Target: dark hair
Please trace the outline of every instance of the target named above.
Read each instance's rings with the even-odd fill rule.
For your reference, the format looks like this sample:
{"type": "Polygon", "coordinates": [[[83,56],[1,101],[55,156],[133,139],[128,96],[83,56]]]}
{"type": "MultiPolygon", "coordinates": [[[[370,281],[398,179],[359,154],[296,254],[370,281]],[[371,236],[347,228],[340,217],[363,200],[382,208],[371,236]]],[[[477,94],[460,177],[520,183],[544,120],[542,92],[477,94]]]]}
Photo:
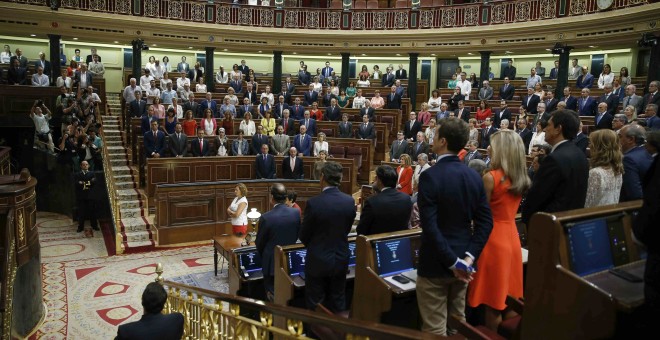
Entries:
{"type": "Polygon", "coordinates": [[[328,161],[322,168],[321,174],[326,183],[332,186],[339,186],[342,178],[343,172],[342,174],[343,169],[341,164],[332,161],[328,161]]]}
{"type": "Polygon", "coordinates": [[[570,140],[574,139],[578,132],[580,123],[577,113],[571,110],[556,110],[551,115],[550,119],[555,127],[562,126],[562,134],[565,139],[570,141],[570,140]]]}
{"type": "Polygon", "coordinates": [[[538,148],[539,150],[543,149],[546,155],[550,154],[552,148],[549,144],[543,143],[545,144],[540,144],[538,148]]]}
{"type": "Polygon", "coordinates": [[[281,183],[276,183],[271,186],[271,188],[270,192],[272,196],[274,201],[278,203],[282,203],[286,200],[287,196],[287,194],[286,187],[281,183]]]}
{"type": "Polygon", "coordinates": [[[382,165],[377,167],[376,172],[376,177],[382,182],[385,187],[394,188],[396,187],[398,176],[395,169],[388,165],[382,165]]]}
{"type": "Polygon", "coordinates": [[[547,154],[539,154],[535,157],[537,157],[537,161],[539,165],[542,163],[547,156],[547,154]]]}
{"type": "Polygon", "coordinates": [[[156,282],[152,282],[147,285],[142,295],[142,305],[146,313],[151,314],[156,314],[160,313],[163,309],[167,299],[167,293],[161,284],[156,282]]]}
{"type": "Polygon", "coordinates": [[[297,198],[297,192],[293,190],[289,190],[288,192],[287,190],[287,198],[293,203],[295,203],[297,198]]]}
{"type": "Polygon", "coordinates": [[[543,119],[540,120],[536,122],[538,123],[536,124],[540,124],[542,129],[545,129],[547,126],[548,125],[548,121],[547,121],[543,119]]]}
{"type": "Polygon", "coordinates": [[[436,139],[445,138],[447,142],[447,146],[449,151],[456,153],[463,149],[469,139],[469,127],[467,123],[461,119],[453,117],[445,118],[439,120],[436,135],[436,139]]]}

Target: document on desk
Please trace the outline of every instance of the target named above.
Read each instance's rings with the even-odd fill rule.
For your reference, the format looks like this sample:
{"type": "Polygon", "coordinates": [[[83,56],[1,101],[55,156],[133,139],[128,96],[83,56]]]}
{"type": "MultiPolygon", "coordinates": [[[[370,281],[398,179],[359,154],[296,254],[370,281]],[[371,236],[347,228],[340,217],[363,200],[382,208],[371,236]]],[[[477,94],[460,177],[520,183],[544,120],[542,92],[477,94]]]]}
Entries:
{"type": "Polygon", "coordinates": [[[400,283],[393,279],[394,276],[391,276],[383,278],[389,283],[405,291],[410,290],[416,289],[416,282],[411,280],[408,282],[404,284],[400,283]]]}
{"type": "Polygon", "coordinates": [[[523,248],[521,248],[522,256],[522,263],[524,264],[528,262],[528,255],[529,251],[527,249],[523,248]]]}

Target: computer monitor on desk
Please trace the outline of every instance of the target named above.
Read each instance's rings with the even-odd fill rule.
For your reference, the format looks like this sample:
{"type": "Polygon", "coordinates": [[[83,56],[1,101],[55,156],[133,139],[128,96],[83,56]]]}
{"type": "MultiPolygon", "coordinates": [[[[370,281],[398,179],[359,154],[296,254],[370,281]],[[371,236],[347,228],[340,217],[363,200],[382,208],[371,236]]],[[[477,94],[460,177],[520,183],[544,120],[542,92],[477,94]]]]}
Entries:
{"type": "Polygon", "coordinates": [[[566,224],[567,233],[568,247],[572,271],[578,275],[583,276],[613,268],[614,264],[611,250],[606,218],[600,218],[576,223],[566,224]]]}
{"type": "Polygon", "coordinates": [[[403,238],[391,239],[374,242],[375,259],[377,268],[377,272],[380,277],[392,276],[401,273],[412,270],[414,269],[413,254],[411,247],[411,239],[408,237],[403,238]]]}
{"type": "Polygon", "coordinates": [[[254,278],[254,279],[263,277],[262,270],[262,261],[260,256],[256,250],[237,253],[238,260],[241,271],[244,277],[249,278],[254,278]]]}
{"type": "Polygon", "coordinates": [[[352,267],[354,267],[356,263],[356,244],[353,240],[353,242],[349,242],[349,253],[350,251],[349,260],[349,269],[352,267]]]}
{"type": "Polygon", "coordinates": [[[286,252],[287,259],[288,271],[290,276],[298,275],[304,278],[305,266],[306,249],[298,249],[294,250],[286,252]]]}

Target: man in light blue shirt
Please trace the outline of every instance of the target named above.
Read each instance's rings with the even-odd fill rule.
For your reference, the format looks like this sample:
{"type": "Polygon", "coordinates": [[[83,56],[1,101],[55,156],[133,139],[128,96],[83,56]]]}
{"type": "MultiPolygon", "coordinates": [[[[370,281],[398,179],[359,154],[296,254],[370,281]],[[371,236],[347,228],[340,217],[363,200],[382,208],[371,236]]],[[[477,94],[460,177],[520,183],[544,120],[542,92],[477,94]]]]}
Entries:
{"type": "Polygon", "coordinates": [[[536,74],[536,68],[531,68],[531,72],[530,76],[527,80],[526,85],[527,88],[534,88],[537,83],[542,83],[542,80],[540,76],[536,74]]]}
{"type": "Polygon", "coordinates": [[[167,89],[162,92],[161,97],[161,103],[164,105],[171,105],[172,103],[172,98],[176,97],[177,93],[172,89],[172,83],[167,83],[167,89]]]}

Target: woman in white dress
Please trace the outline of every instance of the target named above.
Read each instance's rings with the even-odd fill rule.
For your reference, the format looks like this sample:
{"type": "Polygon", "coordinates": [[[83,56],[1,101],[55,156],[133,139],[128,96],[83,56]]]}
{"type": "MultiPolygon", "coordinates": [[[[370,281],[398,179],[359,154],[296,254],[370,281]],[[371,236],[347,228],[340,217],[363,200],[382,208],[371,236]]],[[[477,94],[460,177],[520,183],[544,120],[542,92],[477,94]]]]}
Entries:
{"type": "Polygon", "coordinates": [[[317,135],[318,139],[314,144],[313,151],[313,156],[318,157],[321,150],[328,152],[329,148],[328,142],[326,141],[326,137],[325,133],[321,132],[317,135]]]}
{"type": "Polygon", "coordinates": [[[213,113],[212,110],[207,108],[205,111],[205,118],[203,118],[200,122],[200,127],[204,130],[204,134],[207,136],[214,136],[216,131],[217,125],[216,119],[213,117],[213,113]]]}
{"type": "Polygon", "coordinates": [[[0,63],[7,64],[9,63],[12,55],[11,50],[9,45],[4,45],[4,49],[3,52],[0,53],[0,63]]]}
{"type": "Polygon", "coordinates": [[[239,236],[245,235],[247,232],[247,219],[248,201],[246,197],[247,193],[247,187],[242,183],[236,184],[235,193],[236,196],[230,205],[227,209],[227,213],[231,220],[232,228],[233,233],[239,236]]]}
{"type": "Polygon", "coordinates": [[[169,75],[168,71],[163,73],[163,77],[164,78],[160,79],[160,86],[161,90],[166,90],[167,88],[167,83],[172,84],[172,80],[170,78],[169,80],[169,75]]]}
{"type": "Polygon", "coordinates": [[[218,148],[217,152],[217,156],[228,156],[229,151],[230,147],[229,141],[225,133],[225,129],[223,127],[219,127],[218,130],[218,135],[215,139],[215,144],[218,148]]]}
{"type": "Polygon", "coordinates": [[[437,115],[437,114],[440,110],[442,102],[442,98],[440,96],[438,91],[437,90],[433,90],[431,96],[428,101],[429,108],[429,112],[433,113],[433,116],[437,115]]]}
{"type": "Polygon", "coordinates": [[[205,83],[204,77],[201,77],[200,76],[199,81],[196,85],[196,91],[194,91],[200,93],[204,93],[208,92],[207,89],[207,87],[205,83]]]}
{"type": "Polygon", "coordinates": [[[605,85],[608,84],[612,84],[612,83],[614,79],[614,75],[609,64],[606,64],[603,66],[603,70],[599,77],[598,82],[598,88],[600,89],[604,89],[605,85]]]}
{"type": "Polygon", "coordinates": [[[436,128],[436,118],[432,117],[429,121],[429,125],[426,129],[425,131],[425,135],[429,145],[433,145],[436,128]]]}
{"type": "Polygon", "coordinates": [[[370,83],[366,76],[367,75],[362,75],[360,79],[357,82],[357,86],[360,87],[370,87],[370,83]]]}
{"type": "Polygon", "coordinates": [[[591,133],[589,136],[590,146],[590,162],[591,168],[589,172],[587,195],[585,205],[586,208],[615,204],[619,203],[619,197],[622,185],[623,163],[623,156],[617,135],[614,131],[606,129],[602,129],[591,133]]]}
{"type": "Polygon", "coordinates": [[[239,129],[243,132],[245,136],[251,136],[255,134],[256,130],[255,123],[251,120],[252,116],[251,113],[247,112],[244,116],[244,120],[242,120],[239,126],[239,129]]]}
{"type": "Polygon", "coordinates": [[[223,66],[220,66],[218,73],[217,71],[216,74],[215,79],[216,83],[223,84],[225,84],[229,82],[229,73],[228,73],[225,71],[223,66]]]}
{"type": "Polygon", "coordinates": [[[353,98],[352,107],[354,109],[361,109],[365,104],[365,97],[362,96],[362,90],[358,88],[357,93],[357,95],[353,98]]]}
{"type": "Polygon", "coordinates": [[[154,56],[150,56],[148,59],[148,61],[145,65],[145,69],[151,70],[150,71],[151,73],[155,64],[155,58],[154,56]]]}
{"type": "Polygon", "coordinates": [[[162,62],[161,66],[164,72],[170,72],[171,70],[171,65],[167,56],[165,56],[162,58],[162,62]]]}
{"type": "Polygon", "coordinates": [[[536,126],[536,129],[532,136],[528,149],[528,154],[532,155],[531,154],[533,145],[537,145],[539,144],[541,145],[546,144],[545,139],[545,134],[544,130],[547,126],[547,122],[543,120],[539,120],[539,121],[536,126]]]}

